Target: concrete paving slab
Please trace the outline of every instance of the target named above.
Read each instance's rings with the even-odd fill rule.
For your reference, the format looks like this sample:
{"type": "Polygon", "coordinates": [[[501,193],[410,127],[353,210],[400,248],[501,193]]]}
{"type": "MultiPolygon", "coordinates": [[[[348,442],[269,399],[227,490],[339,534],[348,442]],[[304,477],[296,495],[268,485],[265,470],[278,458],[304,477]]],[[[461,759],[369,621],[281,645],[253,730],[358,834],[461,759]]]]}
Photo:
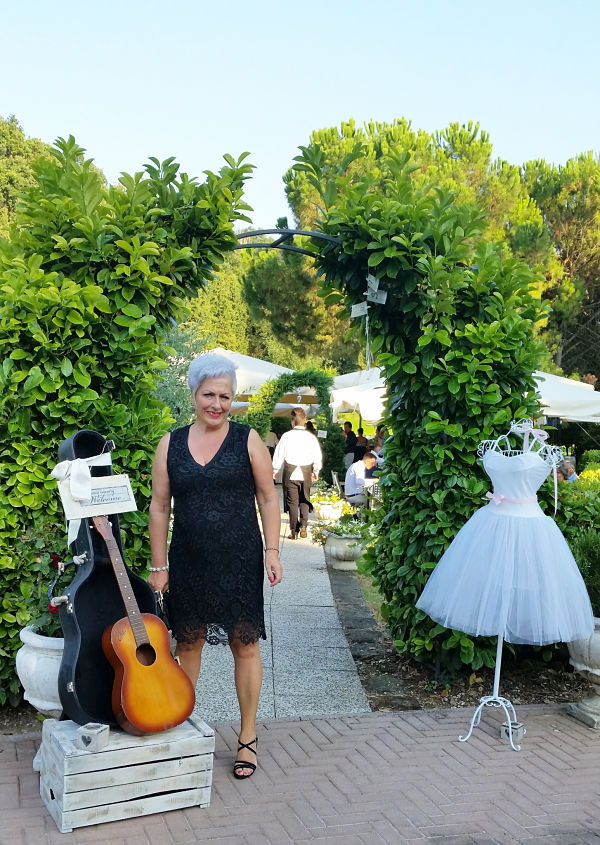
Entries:
{"type": "Polygon", "coordinates": [[[279,626],[288,627],[292,625],[300,630],[309,631],[316,629],[342,629],[334,606],[289,606],[282,608],[276,606],[272,608],[271,621],[275,630],[279,626]]]}
{"type": "Polygon", "coordinates": [[[278,638],[273,647],[274,659],[274,664],[279,674],[281,667],[285,667],[290,671],[303,668],[313,669],[317,666],[319,670],[338,669],[348,671],[355,671],[355,664],[347,645],[333,646],[329,643],[325,646],[314,645],[311,643],[296,645],[291,650],[288,643],[280,642],[278,638]]]}
{"type": "Polygon", "coordinates": [[[371,712],[364,690],[360,683],[355,669],[347,670],[329,668],[325,669],[291,667],[286,671],[274,668],[274,687],[275,709],[278,718],[294,718],[302,714],[306,716],[361,713],[371,712]]]}
{"type": "MultiPolygon", "coordinates": [[[[196,690],[196,701],[194,712],[210,725],[216,722],[234,722],[239,720],[239,712],[234,681],[234,664],[232,655],[228,646],[207,646],[203,649],[202,666],[196,690]]],[[[261,641],[260,646],[263,663],[263,680],[258,711],[260,720],[275,718],[271,646],[270,641],[261,641]]]]}
{"type": "Polygon", "coordinates": [[[291,652],[298,647],[310,646],[319,647],[348,647],[348,642],[342,628],[328,628],[315,630],[307,629],[293,625],[285,626],[279,623],[274,629],[276,632],[276,639],[279,644],[289,646],[291,652]]]}
{"type": "Polygon", "coordinates": [[[303,587],[297,590],[294,595],[278,596],[274,599],[273,608],[284,610],[289,607],[333,607],[334,604],[330,589],[303,587]]]}

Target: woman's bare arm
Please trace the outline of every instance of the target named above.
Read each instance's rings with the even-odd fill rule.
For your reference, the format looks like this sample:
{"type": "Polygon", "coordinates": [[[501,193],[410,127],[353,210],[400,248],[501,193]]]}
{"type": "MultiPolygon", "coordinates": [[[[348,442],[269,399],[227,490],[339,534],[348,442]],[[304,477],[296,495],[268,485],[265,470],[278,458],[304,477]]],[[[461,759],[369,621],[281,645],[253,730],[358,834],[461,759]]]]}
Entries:
{"type": "MultiPolygon", "coordinates": [[[[167,540],[171,506],[171,496],[170,485],[167,470],[167,454],[170,436],[166,433],[158,444],[152,468],[152,496],[149,512],[149,533],[152,557],[151,568],[161,568],[167,566],[167,540]]],[[[168,587],[168,571],[151,572],[148,579],[149,583],[154,590],[165,591],[168,587]]]]}
{"type": "Polygon", "coordinates": [[[279,559],[280,514],[278,496],[273,480],[273,471],[271,458],[267,448],[255,430],[251,429],[248,441],[248,449],[250,457],[256,490],[256,498],[261,518],[266,549],[265,554],[265,567],[272,587],[281,581],[283,571],[279,559]]]}

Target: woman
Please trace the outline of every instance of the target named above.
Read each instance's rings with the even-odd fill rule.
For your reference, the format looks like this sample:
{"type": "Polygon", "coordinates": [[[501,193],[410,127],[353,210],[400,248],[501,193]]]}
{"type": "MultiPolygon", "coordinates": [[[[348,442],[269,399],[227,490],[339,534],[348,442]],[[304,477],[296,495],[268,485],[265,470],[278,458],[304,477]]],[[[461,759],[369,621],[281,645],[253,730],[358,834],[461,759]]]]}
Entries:
{"type": "Polygon", "coordinates": [[[269,452],[255,430],[227,419],[236,390],[235,368],[226,357],[208,353],[198,356],[189,367],[188,382],[196,415],[195,422],[162,437],[154,458],[149,529],[152,554],[149,582],[154,590],[169,591],[169,613],[181,666],[196,687],[204,643],[228,642],[235,661],[235,681],[241,719],[238,750],[233,772],[236,779],[250,777],[256,769],[256,715],[262,679],[259,639],[266,638],[263,608],[263,561],[272,587],[282,579],[279,549],[280,514],[269,452]],[[174,522],[167,564],[167,539],[172,497],[174,502],[174,522]],[[259,507],[265,540],[264,551],[256,514],[255,499],[259,507]]]}
{"type": "Polygon", "coordinates": [[[354,452],[354,462],[361,460],[366,453],[367,452],[368,442],[367,438],[364,435],[364,431],[362,427],[357,428],[356,444],[354,452]]]}

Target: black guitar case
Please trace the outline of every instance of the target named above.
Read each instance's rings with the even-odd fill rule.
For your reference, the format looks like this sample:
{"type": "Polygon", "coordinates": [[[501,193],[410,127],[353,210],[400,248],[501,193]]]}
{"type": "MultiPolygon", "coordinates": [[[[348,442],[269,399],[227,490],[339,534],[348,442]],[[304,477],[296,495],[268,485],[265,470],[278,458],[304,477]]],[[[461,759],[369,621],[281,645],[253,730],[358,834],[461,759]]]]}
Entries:
{"type": "MultiPolygon", "coordinates": [[[[104,540],[94,529],[90,519],[84,518],[81,523],[77,537],[70,547],[73,555],[86,555],[85,561],[78,566],[75,577],[65,592],[69,600],[59,605],[59,615],[64,637],[64,650],[58,678],[59,694],[63,710],[63,717],[82,725],[92,721],[116,725],[111,703],[114,672],[102,649],[101,641],[104,630],[126,614],[104,540]]],[[[111,450],[115,445],[94,430],[80,430],[59,445],[58,455],[60,461],[92,457],[111,450]]],[[[157,613],[154,592],[145,580],[126,567],[135,598],[141,612],[157,613]]],[[[118,516],[109,515],[112,530],[121,555],[124,559],[118,516]]],[[[112,467],[108,466],[90,466],[91,477],[112,475],[112,467]]]]}

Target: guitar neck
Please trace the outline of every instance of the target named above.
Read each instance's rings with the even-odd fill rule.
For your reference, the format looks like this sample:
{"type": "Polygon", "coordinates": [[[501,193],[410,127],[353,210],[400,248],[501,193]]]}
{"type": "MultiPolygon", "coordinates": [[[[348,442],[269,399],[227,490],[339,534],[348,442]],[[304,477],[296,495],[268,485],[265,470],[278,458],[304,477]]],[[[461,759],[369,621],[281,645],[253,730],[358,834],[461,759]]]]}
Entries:
{"type": "Polygon", "coordinates": [[[112,529],[107,517],[92,517],[93,523],[105,542],[126,612],[137,646],[145,644],[150,642],[127,572],[124,562],[113,534],[112,529]]]}

